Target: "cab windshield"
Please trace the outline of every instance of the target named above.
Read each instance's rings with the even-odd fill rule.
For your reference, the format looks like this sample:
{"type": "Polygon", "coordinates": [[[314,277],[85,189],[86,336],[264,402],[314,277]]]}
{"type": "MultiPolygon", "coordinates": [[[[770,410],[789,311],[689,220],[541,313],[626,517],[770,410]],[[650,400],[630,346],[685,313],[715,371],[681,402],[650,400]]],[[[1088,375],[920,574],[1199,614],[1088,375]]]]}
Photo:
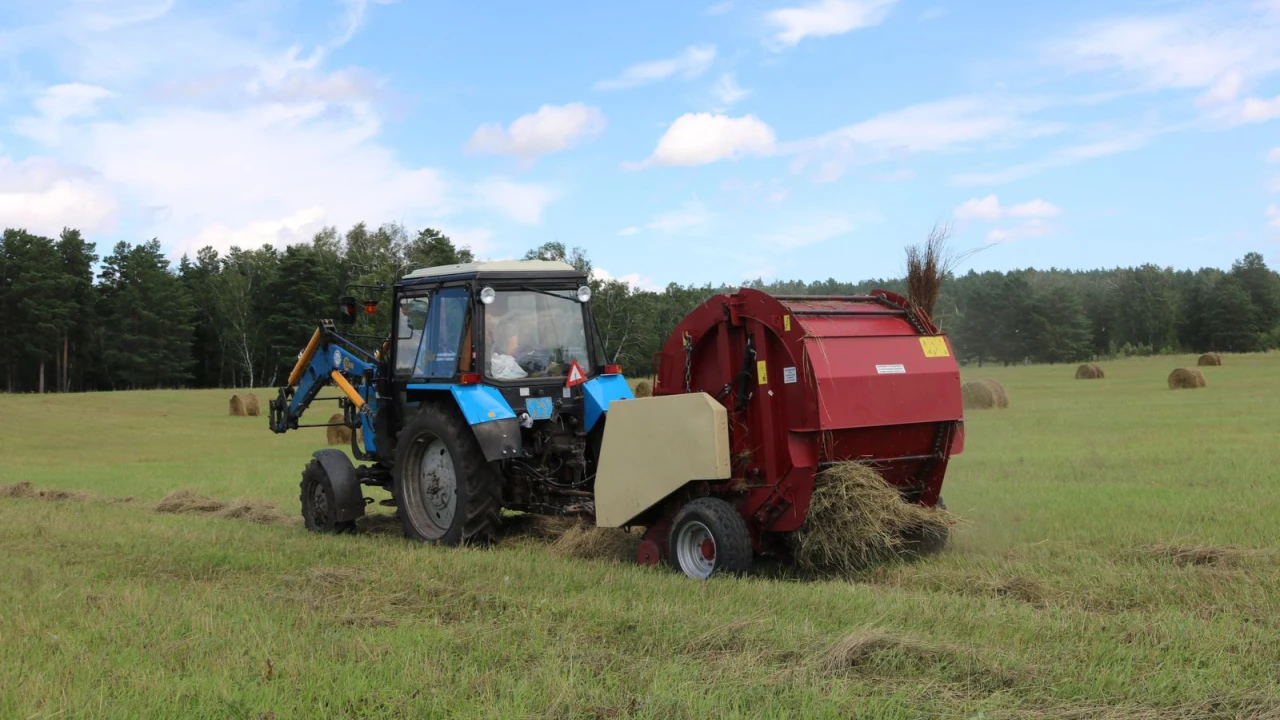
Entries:
{"type": "Polygon", "coordinates": [[[486,374],[496,380],[510,380],[566,377],[574,360],[586,375],[592,372],[586,337],[583,306],[576,298],[574,291],[522,291],[499,291],[491,304],[485,306],[486,374]]]}

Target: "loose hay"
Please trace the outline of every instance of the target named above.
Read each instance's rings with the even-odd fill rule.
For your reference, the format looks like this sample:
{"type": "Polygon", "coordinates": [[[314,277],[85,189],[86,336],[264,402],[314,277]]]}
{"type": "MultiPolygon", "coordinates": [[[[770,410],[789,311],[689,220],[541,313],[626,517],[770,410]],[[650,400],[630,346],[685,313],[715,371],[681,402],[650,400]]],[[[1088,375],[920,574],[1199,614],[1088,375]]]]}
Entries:
{"type": "Polygon", "coordinates": [[[166,495],[154,508],[155,512],[167,514],[180,514],[195,513],[212,515],[223,518],[244,520],[264,524],[297,524],[301,519],[283,515],[271,504],[239,500],[229,502],[203,496],[189,490],[176,490],[166,495]]]}
{"type": "Polygon", "coordinates": [[[1155,546],[1148,551],[1153,556],[1165,558],[1180,566],[1228,566],[1256,553],[1246,548],[1214,546],[1155,546]]]}
{"type": "Polygon", "coordinates": [[[351,428],[344,425],[333,425],[333,423],[342,423],[344,419],[343,413],[335,413],[327,420],[330,425],[326,428],[327,434],[327,441],[330,446],[337,446],[350,444],[351,439],[351,428]]]}
{"type": "Polygon", "coordinates": [[[260,413],[260,408],[259,401],[256,395],[252,393],[246,393],[244,394],[236,394],[231,397],[229,405],[231,416],[258,416],[260,413]]]}
{"type": "Polygon", "coordinates": [[[1199,356],[1197,363],[1198,366],[1222,366],[1222,356],[1218,353],[1207,353],[1199,356]]]}
{"type": "Polygon", "coordinates": [[[829,673],[838,673],[854,669],[864,665],[874,657],[881,654],[892,653],[919,664],[926,664],[938,661],[951,653],[943,647],[908,636],[889,632],[875,627],[852,633],[833,645],[825,654],[821,663],[823,670],[829,673]]]}
{"type": "Polygon", "coordinates": [[[592,560],[611,560],[624,561],[633,560],[639,545],[640,537],[617,528],[603,528],[589,525],[584,522],[577,522],[572,525],[557,539],[551,544],[550,549],[553,553],[561,556],[592,560]]]}
{"type": "Polygon", "coordinates": [[[865,568],[874,563],[905,554],[908,549],[908,534],[921,530],[941,533],[955,523],[956,518],[945,511],[905,502],[897,490],[889,486],[875,470],[858,463],[839,463],[817,475],[806,522],[793,536],[795,562],[800,568],[822,574],[849,574],[865,568]]]}
{"type": "Polygon", "coordinates": [[[1074,379],[1080,380],[1105,379],[1105,373],[1101,367],[1095,364],[1088,363],[1078,366],[1074,379]]]}
{"type": "Polygon", "coordinates": [[[1167,381],[1169,389],[1193,389],[1206,387],[1206,382],[1202,373],[1198,370],[1186,368],[1180,368],[1174,370],[1169,376],[1167,381]]]}
{"type": "Polygon", "coordinates": [[[1009,404],[1008,396],[1004,386],[994,380],[986,379],[963,384],[961,388],[962,398],[962,405],[964,409],[982,409],[1007,408],[1009,404]]]}
{"type": "Polygon", "coordinates": [[[51,489],[43,489],[37,490],[30,482],[25,481],[8,485],[0,485],[0,497],[28,499],[39,499],[57,501],[84,501],[94,497],[89,493],[81,491],[74,491],[51,489]]]}
{"type": "Polygon", "coordinates": [[[648,381],[642,380],[637,383],[634,392],[634,397],[638,398],[651,397],[653,393],[652,384],[648,381]]]}

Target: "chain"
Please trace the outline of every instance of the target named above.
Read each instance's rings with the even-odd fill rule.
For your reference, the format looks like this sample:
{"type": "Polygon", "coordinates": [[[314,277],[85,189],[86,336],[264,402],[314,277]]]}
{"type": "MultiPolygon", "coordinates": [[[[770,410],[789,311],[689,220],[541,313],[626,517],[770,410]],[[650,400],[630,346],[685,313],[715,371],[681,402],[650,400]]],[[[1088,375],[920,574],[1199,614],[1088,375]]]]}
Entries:
{"type": "Polygon", "coordinates": [[[687,332],[683,336],[685,356],[685,393],[691,393],[691,374],[692,354],[693,346],[691,333],[687,332]]]}

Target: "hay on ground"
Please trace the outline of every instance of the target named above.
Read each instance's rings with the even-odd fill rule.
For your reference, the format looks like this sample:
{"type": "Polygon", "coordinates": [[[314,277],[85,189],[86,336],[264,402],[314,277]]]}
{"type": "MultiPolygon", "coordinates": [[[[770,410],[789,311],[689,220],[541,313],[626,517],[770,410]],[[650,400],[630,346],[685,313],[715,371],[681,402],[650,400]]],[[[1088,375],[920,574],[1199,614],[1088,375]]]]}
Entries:
{"type": "Polygon", "coordinates": [[[618,528],[602,528],[579,521],[573,524],[551,544],[550,549],[554,554],[582,559],[598,560],[633,561],[640,542],[639,534],[632,534],[618,528]]]}
{"type": "Polygon", "coordinates": [[[258,416],[260,413],[260,408],[259,401],[256,395],[252,393],[245,393],[243,394],[236,394],[232,396],[229,403],[231,416],[258,416]]]}
{"type": "Polygon", "coordinates": [[[35,489],[31,482],[25,481],[8,485],[0,485],[0,497],[30,499],[39,499],[57,501],[73,500],[78,501],[85,501],[93,498],[92,494],[86,492],[52,489],[35,489]]]}
{"type": "Polygon", "coordinates": [[[653,394],[652,384],[646,380],[642,380],[637,383],[634,392],[634,397],[638,398],[651,397],[653,394]]]}
{"type": "Polygon", "coordinates": [[[1198,370],[1186,368],[1180,368],[1174,370],[1169,376],[1167,381],[1169,389],[1193,389],[1206,387],[1206,382],[1202,373],[1198,370]]]}
{"type": "Polygon", "coordinates": [[[912,637],[875,628],[869,628],[852,633],[833,645],[824,655],[821,663],[823,670],[829,673],[837,673],[855,669],[865,664],[875,656],[884,653],[893,653],[918,663],[935,662],[949,654],[947,649],[912,637]]]}
{"type": "Polygon", "coordinates": [[[265,524],[294,524],[294,518],[283,515],[271,504],[241,500],[229,502],[200,495],[190,490],[176,490],[166,495],[154,508],[155,512],[167,514],[184,514],[191,513],[206,514],[229,519],[240,519],[265,524]]]}
{"type": "Polygon", "coordinates": [[[1080,380],[1105,379],[1105,374],[1102,368],[1096,364],[1087,363],[1079,365],[1075,375],[1075,379],[1080,380]]]}
{"type": "Polygon", "coordinates": [[[1197,363],[1198,366],[1222,366],[1222,356],[1218,353],[1207,353],[1199,356],[1197,363]]]}
{"type": "Polygon", "coordinates": [[[876,471],[865,465],[850,462],[837,464],[818,474],[805,523],[794,535],[794,557],[799,568],[826,574],[842,574],[856,572],[874,563],[905,554],[908,550],[907,540],[910,533],[919,531],[942,532],[955,523],[955,518],[945,511],[906,502],[895,488],[888,485],[876,471]]]}
{"type": "Polygon", "coordinates": [[[1204,566],[1209,565],[1228,566],[1257,552],[1245,548],[1218,546],[1162,546],[1154,546],[1149,551],[1151,555],[1168,559],[1178,566],[1204,566]]]}
{"type": "Polygon", "coordinates": [[[351,428],[341,424],[344,419],[343,413],[335,413],[327,420],[330,425],[326,428],[327,434],[327,441],[330,446],[348,445],[351,441],[351,428]],[[340,423],[335,426],[334,423],[340,423]]]}

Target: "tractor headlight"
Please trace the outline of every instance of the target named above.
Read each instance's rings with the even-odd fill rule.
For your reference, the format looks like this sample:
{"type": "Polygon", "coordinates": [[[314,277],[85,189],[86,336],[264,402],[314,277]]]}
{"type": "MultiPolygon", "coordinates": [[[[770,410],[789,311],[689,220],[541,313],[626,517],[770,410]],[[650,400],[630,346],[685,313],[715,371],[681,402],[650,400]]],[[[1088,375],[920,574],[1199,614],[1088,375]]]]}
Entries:
{"type": "Polygon", "coordinates": [[[485,286],[480,292],[480,298],[482,303],[486,305],[492,304],[496,298],[496,291],[491,287],[485,286]]]}
{"type": "Polygon", "coordinates": [[[586,285],[578,287],[577,292],[577,298],[580,302],[585,303],[589,301],[592,293],[590,287],[586,285]]]}

